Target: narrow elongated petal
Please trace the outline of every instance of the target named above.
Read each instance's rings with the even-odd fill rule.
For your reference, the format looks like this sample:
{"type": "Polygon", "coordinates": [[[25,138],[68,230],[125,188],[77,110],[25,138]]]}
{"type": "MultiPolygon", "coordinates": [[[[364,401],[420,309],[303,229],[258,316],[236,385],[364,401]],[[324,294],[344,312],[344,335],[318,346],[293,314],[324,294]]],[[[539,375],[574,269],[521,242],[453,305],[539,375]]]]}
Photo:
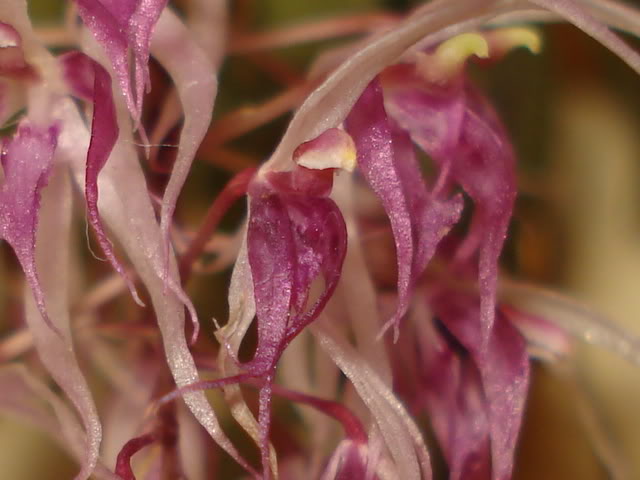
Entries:
{"type": "Polygon", "coordinates": [[[392,320],[397,332],[397,325],[400,319],[406,312],[413,282],[412,269],[414,254],[413,229],[411,215],[401,180],[397,170],[392,134],[382,100],[382,91],[378,81],[374,81],[364,92],[345,121],[346,128],[355,141],[358,154],[358,165],[364,177],[381,201],[390,221],[395,241],[398,273],[398,308],[392,320]]]}
{"type": "Polygon", "coordinates": [[[478,320],[481,308],[476,300],[463,294],[448,292],[435,297],[430,302],[435,313],[447,329],[470,354],[480,373],[485,398],[487,403],[492,455],[492,479],[497,480],[509,479],[513,466],[515,446],[522,419],[529,378],[529,361],[524,340],[502,315],[497,315],[494,327],[485,348],[481,324],[478,320]]]}
{"type": "Polygon", "coordinates": [[[254,359],[244,365],[244,369],[258,374],[269,371],[280,354],[286,333],[294,290],[296,253],[291,222],[283,201],[278,195],[272,195],[253,201],[247,235],[248,257],[252,275],[258,325],[258,345],[254,359]]]}
{"type": "MultiPolygon", "coordinates": [[[[139,116],[134,95],[134,89],[131,84],[128,55],[129,42],[127,36],[127,23],[132,11],[128,8],[119,9],[113,8],[117,5],[113,1],[106,5],[98,0],[76,0],[80,17],[96,39],[104,48],[118,79],[119,85],[126,100],[129,111],[135,119],[139,116]]],[[[136,3],[130,1],[129,5],[133,7],[136,3]]]]}
{"type": "Polygon", "coordinates": [[[451,480],[485,480],[491,477],[490,431],[487,404],[482,387],[480,374],[472,359],[462,349],[453,337],[440,334],[428,318],[416,318],[416,345],[414,349],[418,352],[416,376],[424,380],[424,388],[419,397],[424,398],[424,404],[419,404],[420,408],[427,408],[430,420],[447,461],[451,480]]]}
{"type": "Polygon", "coordinates": [[[138,295],[131,279],[123,266],[116,257],[111,244],[104,229],[98,209],[98,176],[109,158],[119,135],[116,113],[112,92],[110,75],[101,65],[83,53],[74,52],[65,55],[61,61],[65,70],[65,77],[77,95],[86,97],[88,95],[93,104],[91,139],[87,153],[85,180],[85,194],[89,222],[94,230],[102,250],[113,267],[124,279],[134,299],[139,305],[144,306],[138,295]]]}
{"type": "MultiPolygon", "coordinates": [[[[174,288],[167,294],[163,275],[162,252],[158,225],[149,197],[144,176],[139,164],[130,160],[136,156],[131,135],[126,129],[121,128],[121,135],[114,149],[112,161],[107,163],[101,176],[101,209],[105,220],[133,263],[141,279],[149,291],[163,339],[167,361],[178,386],[182,387],[198,382],[198,373],[185,338],[183,301],[177,297],[174,288]]],[[[89,135],[72,103],[66,101],[61,103],[56,115],[64,119],[67,126],[61,138],[59,148],[72,165],[74,177],[81,186],[84,182],[84,159],[77,146],[88,147],[89,135]]],[[[216,415],[202,392],[195,392],[184,395],[185,403],[214,440],[240,464],[249,471],[254,471],[240,455],[220,427],[216,415]]],[[[170,283],[178,288],[176,262],[170,260],[170,283]]],[[[120,122],[127,122],[120,117],[120,122]]]]}
{"type": "Polygon", "coordinates": [[[385,88],[385,103],[394,118],[402,128],[407,130],[415,142],[439,164],[440,175],[436,189],[449,189],[452,184],[460,184],[473,200],[476,206],[472,223],[467,239],[461,247],[458,256],[461,261],[466,261],[480,250],[479,275],[482,309],[483,336],[488,337],[493,321],[496,299],[498,259],[505,239],[515,200],[516,189],[515,160],[508,138],[494,111],[480,93],[461,78],[444,90],[429,85],[406,66],[402,65],[391,69],[383,76],[385,88]]]}
{"type": "Polygon", "coordinates": [[[311,328],[320,345],[349,379],[372,414],[383,436],[385,443],[393,458],[397,474],[397,478],[418,480],[431,478],[431,470],[428,452],[418,428],[389,388],[375,372],[362,358],[353,347],[346,342],[326,321],[321,325],[315,324],[311,328]]]}
{"type": "Polygon", "coordinates": [[[206,54],[197,44],[184,25],[175,14],[167,10],[162,14],[153,37],[152,50],[153,55],[168,72],[176,86],[184,114],[184,122],[181,133],[177,157],[164,194],[161,215],[161,224],[165,252],[168,256],[169,240],[169,230],[179,195],[186,179],[196,152],[205,135],[210,122],[217,90],[217,81],[213,67],[206,54]]]}
{"type": "Polygon", "coordinates": [[[52,322],[60,333],[55,333],[41,321],[39,307],[33,299],[30,293],[25,291],[26,321],[32,333],[39,356],[53,378],[73,404],[79,415],[84,430],[83,439],[78,448],[82,453],[80,457],[81,470],[76,477],[77,480],[89,478],[97,465],[102,434],[102,428],[91,393],[77,360],[71,340],[69,310],[69,255],[70,245],[69,241],[71,218],[71,190],[67,174],[64,169],[57,169],[52,176],[50,184],[43,192],[42,213],[37,235],[36,250],[36,261],[52,322]]]}
{"type": "Polygon", "coordinates": [[[345,121],[346,128],[356,141],[358,156],[358,164],[366,180],[381,200],[390,222],[395,241],[398,271],[398,306],[396,312],[384,328],[394,325],[397,335],[399,322],[406,312],[415,280],[423,271],[440,241],[458,219],[462,208],[462,199],[458,195],[452,200],[442,200],[431,198],[414,153],[411,140],[406,133],[387,116],[383,102],[382,89],[378,81],[374,80],[362,95],[345,121]]]}
{"type": "Polygon", "coordinates": [[[58,136],[58,127],[43,128],[31,125],[25,120],[13,138],[5,140],[2,147],[1,159],[4,175],[4,181],[0,189],[0,238],[8,242],[15,252],[31,288],[42,319],[55,330],[47,312],[44,295],[37,271],[35,258],[36,232],[39,217],[41,190],[47,185],[58,136]]]}

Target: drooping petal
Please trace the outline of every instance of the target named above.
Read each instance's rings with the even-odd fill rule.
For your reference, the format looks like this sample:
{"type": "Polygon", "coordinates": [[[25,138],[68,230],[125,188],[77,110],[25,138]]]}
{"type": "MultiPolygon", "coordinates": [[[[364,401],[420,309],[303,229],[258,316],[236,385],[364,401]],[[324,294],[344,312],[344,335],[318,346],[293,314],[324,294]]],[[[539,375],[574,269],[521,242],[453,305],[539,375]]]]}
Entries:
{"type": "Polygon", "coordinates": [[[487,404],[491,443],[492,461],[492,479],[503,480],[510,478],[514,460],[514,451],[521,424],[529,378],[529,362],[525,342],[521,336],[499,312],[494,325],[487,343],[483,335],[483,325],[479,322],[482,306],[472,297],[458,292],[442,292],[433,297],[430,302],[435,314],[460,344],[468,351],[479,371],[487,404]]]}
{"type": "Polygon", "coordinates": [[[251,272],[257,318],[258,342],[253,359],[240,365],[246,373],[237,376],[234,381],[241,381],[248,376],[260,377],[263,381],[260,391],[259,434],[264,476],[270,475],[268,434],[270,426],[272,383],[277,362],[288,344],[303,328],[316,319],[335,289],[346,252],[346,228],[340,212],[334,202],[327,198],[285,193],[281,194],[268,183],[258,179],[248,191],[252,199],[247,234],[247,257],[251,272]],[[311,307],[306,309],[312,284],[321,275],[325,283],[323,291],[311,307]]]}
{"type": "Polygon", "coordinates": [[[395,241],[398,272],[398,308],[384,328],[394,326],[397,339],[399,322],[406,313],[416,278],[421,274],[434,253],[439,242],[458,219],[462,208],[462,198],[456,195],[452,200],[432,198],[425,183],[410,140],[407,134],[387,116],[383,102],[382,89],[378,81],[374,80],[362,95],[345,121],[346,129],[356,141],[359,165],[365,179],[380,199],[389,218],[395,241]]]}
{"type": "Polygon", "coordinates": [[[515,160],[508,138],[496,114],[483,96],[462,78],[452,80],[452,84],[444,88],[429,84],[405,64],[391,69],[383,75],[385,90],[385,103],[391,114],[401,127],[409,132],[413,140],[438,164],[440,171],[436,189],[446,191],[454,184],[460,185],[474,201],[476,208],[468,236],[458,253],[459,261],[466,261],[479,250],[479,278],[482,307],[483,334],[487,339],[492,326],[496,301],[498,259],[500,255],[513,209],[516,191],[515,160]]]}
{"type": "Polygon", "coordinates": [[[345,122],[346,129],[354,139],[358,154],[358,165],[363,176],[381,201],[390,221],[395,241],[398,275],[398,308],[392,319],[397,334],[397,325],[407,310],[413,281],[412,268],[414,254],[413,229],[411,215],[401,180],[397,172],[392,134],[382,100],[382,91],[378,81],[374,80],[358,100],[345,122]]]}
{"type": "Polygon", "coordinates": [[[414,348],[418,352],[415,373],[421,386],[418,393],[419,409],[426,408],[440,446],[447,461],[451,480],[485,480],[491,477],[490,431],[487,405],[482,388],[480,373],[472,360],[451,335],[447,336],[440,333],[434,326],[429,318],[416,318],[414,348]]]}
{"type": "Polygon", "coordinates": [[[14,137],[3,141],[1,160],[5,179],[0,189],[0,237],[11,245],[22,267],[33,293],[40,314],[49,327],[55,330],[47,312],[43,290],[38,275],[35,258],[36,234],[39,216],[41,191],[47,185],[58,136],[58,128],[54,126],[44,128],[32,125],[26,119],[20,125],[14,137]]]}
{"type": "MultiPolygon", "coordinates": [[[[80,17],[96,39],[105,50],[107,55],[118,78],[119,85],[126,100],[129,111],[134,118],[138,118],[139,114],[134,96],[135,88],[131,85],[128,55],[129,41],[127,37],[127,23],[133,12],[131,8],[117,9],[115,2],[109,2],[108,6],[97,0],[76,0],[80,17]]],[[[129,7],[134,7],[135,3],[129,1],[129,7]]],[[[119,6],[125,7],[126,2],[119,6]]]]}
{"type": "Polygon", "coordinates": [[[112,65],[117,77],[122,91],[126,99],[128,108],[138,127],[142,108],[142,104],[145,88],[149,83],[148,64],[151,35],[161,13],[166,6],[167,0],[142,0],[122,1],[76,0],[80,16],[98,42],[102,45],[112,65]],[[133,55],[133,73],[129,58],[130,49],[133,55]],[[134,81],[132,85],[132,74],[134,81]]]}
{"type": "Polygon", "coordinates": [[[41,360],[53,378],[73,404],[79,415],[84,429],[82,442],[79,447],[81,470],[76,477],[77,480],[89,478],[97,465],[102,434],[102,428],[91,393],[75,355],[70,331],[69,284],[70,277],[69,268],[70,235],[72,196],[68,175],[64,168],[57,168],[51,178],[50,184],[43,192],[43,197],[40,222],[38,228],[35,254],[36,262],[42,285],[42,290],[52,322],[59,333],[55,333],[42,322],[39,308],[29,292],[25,291],[26,321],[33,335],[35,345],[41,360]]]}
{"type": "Polygon", "coordinates": [[[251,270],[258,323],[258,344],[254,358],[243,365],[245,370],[254,373],[267,373],[274,365],[281,352],[286,334],[294,289],[296,253],[291,222],[284,203],[280,196],[272,194],[263,198],[256,198],[252,203],[247,235],[248,258],[251,270]]]}
{"type": "Polygon", "coordinates": [[[214,69],[206,54],[198,45],[184,25],[175,14],[167,10],[161,16],[153,37],[152,51],[153,55],[169,74],[176,86],[184,114],[184,118],[176,160],[164,194],[161,215],[161,228],[163,236],[165,255],[168,255],[169,241],[169,231],[178,198],[189,171],[196,152],[206,133],[210,123],[217,90],[217,81],[214,69]]]}
{"type": "Polygon", "coordinates": [[[311,328],[320,345],[353,384],[359,395],[373,415],[395,464],[397,478],[418,480],[431,478],[431,471],[429,455],[420,431],[392,391],[358,353],[326,320],[320,324],[314,324],[311,328]]]}
{"type": "MultiPolygon", "coordinates": [[[[183,387],[198,382],[198,373],[185,338],[183,301],[176,296],[179,285],[175,260],[170,260],[170,293],[165,292],[165,280],[162,274],[163,269],[162,252],[159,229],[149,197],[143,173],[138,162],[130,162],[136,155],[129,129],[121,128],[121,135],[114,149],[111,161],[106,164],[101,176],[101,190],[100,203],[104,219],[120,242],[150,294],[162,335],[167,361],[177,385],[183,387]]],[[[60,139],[59,150],[70,161],[76,181],[79,185],[84,185],[85,160],[79,146],[87,149],[90,135],[70,100],[60,103],[55,116],[64,119],[66,127],[60,139]]],[[[235,460],[249,472],[255,470],[242,458],[221,428],[214,411],[202,392],[194,392],[184,395],[184,401],[213,439],[235,460]]],[[[121,115],[119,121],[127,123],[121,115]]]]}
{"type": "Polygon", "coordinates": [[[112,266],[124,279],[134,299],[139,305],[144,306],[138,295],[133,282],[123,266],[116,257],[111,244],[104,229],[98,209],[98,176],[109,158],[119,135],[119,131],[112,92],[110,75],[100,64],[81,52],[73,52],[64,55],[61,59],[65,77],[76,95],[90,99],[93,104],[91,139],[87,153],[85,180],[85,195],[89,222],[94,230],[101,248],[112,266]]]}

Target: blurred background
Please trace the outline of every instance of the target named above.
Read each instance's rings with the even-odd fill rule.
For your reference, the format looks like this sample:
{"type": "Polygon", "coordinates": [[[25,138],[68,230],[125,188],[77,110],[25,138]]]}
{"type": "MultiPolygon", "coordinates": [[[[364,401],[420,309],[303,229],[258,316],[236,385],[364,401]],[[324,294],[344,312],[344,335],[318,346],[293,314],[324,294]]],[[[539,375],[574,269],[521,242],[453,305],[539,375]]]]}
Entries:
{"type": "MultiPolygon", "coordinates": [[[[543,26],[544,48],[539,56],[518,50],[491,67],[474,67],[472,74],[492,98],[512,137],[519,159],[520,194],[504,259],[504,269],[514,277],[560,290],[584,302],[640,336],[640,78],[599,44],[569,25],[543,26]]],[[[420,3],[406,0],[328,0],[309,2],[294,0],[233,0],[230,22],[230,54],[222,66],[214,121],[180,201],[177,222],[187,232],[195,230],[215,196],[234,172],[263,161],[277,144],[290,117],[290,111],[312,87],[304,76],[310,64],[321,52],[360,37],[355,33],[261,51],[252,51],[251,34],[345,15],[360,16],[375,25],[420,3]],[[257,112],[268,120],[256,128],[249,128],[257,112]]],[[[604,465],[611,461],[627,469],[628,478],[640,478],[640,371],[614,355],[579,343],[569,364],[556,369],[536,364],[517,460],[515,480],[554,479],[600,480],[610,478],[604,465]]],[[[72,478],[76,468],[66,455],[38,431],[10,418],[0,417],[0,477],[15,480],[72,478]]],[[[11,250],[4,243],[0,248],[0,362],[27,361],[38,364],[29,348],[10,350],[6,343],[23,323],[20,303],[22,278],[11,250]]],[[[225,319],[228,269],[206,274],[206,262],[187,286],[205,321],[211,316],[225,319]]],[[[65,2],[61,0],[28,0],[35,26],[49,34],[63,23],[65,2]]],[[[166,181],[175,149],[167,148],[157,151],[154,163],[147,165],[150,188],[158,194],[166,181]]],[[[77,282],[91,285],[110,274],[107,266],[94,260],[84,248],[76,249],[86,255],[76,259],[80,269],[77,282]]],[[[144,120],[152,125],[159,101],[167,95],[168,81],[155,64],[152,68],[154,88],[147,103],[144,120]]],[[[100,315],[126,316],[132,307],[126,297],[101,308],[100,315]]],[[[222,230],[232,236],[244,213],[241,203],[225,219],[222,230]]],[[[212,325],[203,325],[204,334],[197,347],[205,354],[213,349],[212,325]]],[[[98,398],[106,383],[97,373],[93,381],[98,398]]],[[[81,212],[77,224],[77,242],[85,242],[81,212]]],[[[176,143],[177,131],[168,133],[165,143],[176,143]]],[[[171,2],[179,9],[187,8],[187,0],[171,2]]],[[[639,41],[625,36],[630,43],[640,49],[639,41]]],[[[94,366],[82,365],[89,377],[94,366]]],[[[231,466],[227,478],[233,478],[237,471],[231,466]]]]}

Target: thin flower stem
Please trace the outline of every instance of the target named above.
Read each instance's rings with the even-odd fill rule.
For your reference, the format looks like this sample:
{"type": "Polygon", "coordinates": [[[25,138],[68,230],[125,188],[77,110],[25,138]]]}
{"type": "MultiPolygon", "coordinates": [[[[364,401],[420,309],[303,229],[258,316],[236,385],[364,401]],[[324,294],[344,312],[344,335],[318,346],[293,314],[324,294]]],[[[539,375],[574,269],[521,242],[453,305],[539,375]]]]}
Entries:
{"type": "Polygon", "coordinates": [[[136,480],[135,476],[130,463],[131,461],[131,457],[144,448],[154,443],[159,439],[157,434],[154,432],[137,437],[130,440],[124,445],[118,455],[116,463],[115,473],[124,480],[136,480]]]}
{"type": "Polygon", "coordinates": [[[180,272],[183,283],[187,281],[191,273],[194,261],[201,255],[205,248],[209,239],[215,231],[224,215],[233,204],[240,198],[245,195],[248,185],[256,171],[256,168],[249,168],[236,175],[225,187],[222,191],[216,198],[210,207],[205,217],[205,220],[180,261],[180,272]]]}

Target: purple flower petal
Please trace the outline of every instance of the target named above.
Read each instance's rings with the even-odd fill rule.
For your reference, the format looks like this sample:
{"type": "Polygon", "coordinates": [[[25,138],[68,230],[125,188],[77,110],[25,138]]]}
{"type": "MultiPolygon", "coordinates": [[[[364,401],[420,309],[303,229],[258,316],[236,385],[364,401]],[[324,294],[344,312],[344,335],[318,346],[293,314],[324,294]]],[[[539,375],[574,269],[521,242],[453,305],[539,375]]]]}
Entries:
{"type": "Polygon", "coordinates": [[[418,333],[417,338],[423,338],[418,347],[420,354],[417,374],[424,380],[424,390],[422,394],[433,427],[448,464],[451,480],[485,480],[491,477],[491,458],[490,451],[488,410],[482,387],[481,377],[476,366],[467,355],[456,350],[456,345],[440,334],[422,318],[418,328],[428,331],[418,333]]]}
{"type": "MultiPolygon", "coordinates": [[[[303,328],[316,319],[335,289],[346,252],[346,227],[338,208],[332,200],[324,197],[316,197],[295,193],[294,189],[280,192],[271,184],[257,179],[248,191],[252,199],[247,234],[247,254],[252,278],[258,325],[258,343],[253,359],[241,365],[247,374],[237,376],[237,381],[241,381],[248,376],[262,377],[263,383],[260,391],[259,428],[260,445],[262,454],[263,474],[269,477],[269,435],[272,386],[276,364],[288,344],[303,328]],[[307,305],[312,284],[321,274],[326,285],[315,303],[307,310],[307,305]]],[[[294,171],[284,175],[295,176],[297,170],[301,169],[304,176],[316,172],[324,185],[324,172],[297,167],[294,171]]],[[[277,176],[283,183],[295,185],[295,180],[282,180],[281,176],[277,176]]]]}
{"type": "Polygon", "coordinates": [[[378,81],[374,80],[358,100],[345,122],[346,129],[353,138],[356,144],[359,168],[366,181],[381,200],[391,224],[395,241],[398,273],[398,307],[391,321],[397,333],[398,323],[407,310],[413,281],[412,272],[414,253],[413,230],[410,211],[400,177],[397,170],[392,134],[382,99],[382,91],[378,81]]]}
{"type": "Polygon", "coordinates": [[[93,101],[93,111],[91,133],[91,139],[87,153],[85,180],[85,194],[89,221],[95,232],[99,243],[104,253],[114,269],[123,277],[134,299],[139,305],[144,306],[138,295],[132,280],[114,254],[112,246],[105,232],[98,209],[98,175],[105,165],[118,138],[119,131],[111,86],[111,77],[104,67],[86,55],[80,52],[73,52],[64,55],[61,59],[64,70],[65,78],[76,95],[93,101]]]}
{"type": "Polygon", "coordinates": [[[487,404],[492,457],[492,478],[496,480],[505,480],[509,478],[513,467],[515,446],[522,419],[529,378],[529,361],[524,340],[514,327],[500,314],[496,315],[494,326],[487,341],[483,335],[483,326],[478,320],[481,314],[482,305],[468,295],[452,292],[439,292],[430,302],[436,316],[442,321],[446,328],[469,353],[480,373],[484,394],[487,404]]]}
{"type": "Polygon", "coordinates": [[[356,142],[359,166],[364,177],[381,200],[391,224],[395,240],[398,271],[398,306],[394,316],[385,324],[385,329],[393,325],[397,339],[399,322],[407,310],[416,277],[422,273],[440,241],[458,219],[462,208],[462,199],[458,195],[451,200],[441,200],[431,196],[424,181],[410,139],[406,133],[387,116],[383,101],[382,90],[378,81],[374,80],[356,103],[345,122],[346,128],[356,142]]]}
{"type": "Polygon", "coordinates": [[[39,280],[35,262],[35,243],[41,190],[47,185],[58,136],[58,128],[53,126],[46,128],[34,126],[23,120],[14,137],[3,142],[1,158],[4,175],[4,181],[0,189],[0,239],[4,239],[11,245],[24,271],[43,319],[53,330],[57,331],[50,319],[46,309],[44,294],[39,280]]]}
{"type": "Polygon", "coordinates": [[[248,256],[253,282],[258,322],[258,345],[254,359],[242,365],[246,371],[256,374],[269,371],[275,364],[286,346],[300,331],[317,317],[328,301],[337,285],[346,252],[346,227],[340,211],[330,198],[278,193],[269,185],[256,184],[250,192],[252,198],[250,218],[247,235],[248,256]],[[319,276],[323,277],[325,285],[322,292],[311,307],[306,309],[312,284],[319,276]]]}
{"type": "Polygon", "coordinates": [[[137,125],[139,124],[145,87],[149,85],[148,63],[151,34],[156,23],[168,0],[76,0],[79,15],[97,40],[104,48],[118,78],[119,83],[126,100],[128,108],[137,125]],[[134,83],[132,86],[129,56],[129,49],[133,51],[134,83]]]}
{"type": "Polygon", "coordinates": [[[296,253],[291,222],[285,205],[280,196],[272,194],[264,197],[259,193],[252,202],[247,235],[248,257],[252,274],[258,322],[258,344],[254,359],[244,364],[245,371],[261,374],[270,370],[281,353],[282,347],[286,334],[289,317],[294,291],[296,253]]]}
{"type": "Polygon", "coordinates": [[[492,108],[479,92],[466,83],[464,78],[458,79],[445,89],[428,85],[404,65],[393,69],[384,76],[385,94],[385,103],[390,113],[402,128],[407,130],[413,139],[440,166],[440,175],[435,188],[436,192],[449,190],[454,183],[460,185],[474,201],[476,208],[468,236],[458,252],[458,259],[463,263],[479,250],[479,278],[482,307],[483,337],[488,338],[493,323],[496,300],[498,262],[511,216],[516,194],[515,159],[506,133],[492,108]]]}

